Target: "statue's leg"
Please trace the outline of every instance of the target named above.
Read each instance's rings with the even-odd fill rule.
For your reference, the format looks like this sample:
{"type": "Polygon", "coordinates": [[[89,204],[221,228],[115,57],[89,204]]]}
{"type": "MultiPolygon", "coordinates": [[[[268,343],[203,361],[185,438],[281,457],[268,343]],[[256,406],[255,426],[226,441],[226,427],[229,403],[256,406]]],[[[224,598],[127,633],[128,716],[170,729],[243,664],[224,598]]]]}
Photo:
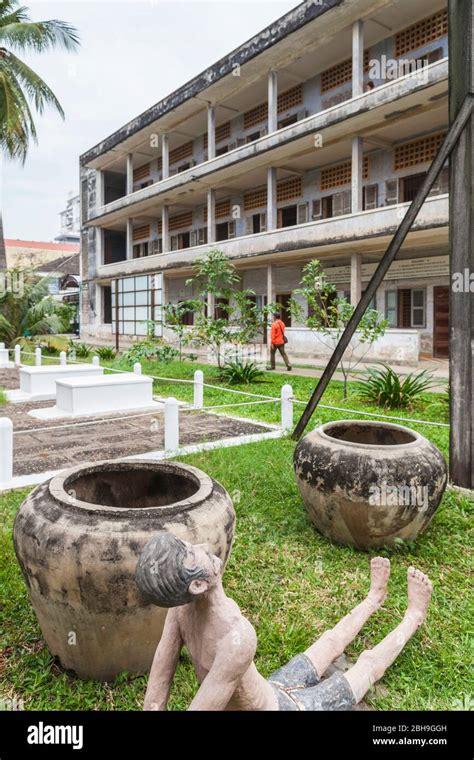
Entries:
{"type": "Polygon", "coordinates": [[[360,701],[372,685],[382,677],[386,670],[394,661],[408,641],[424,621],[432,592],[432,585],[428,577],[411,566],[408,570],[408,607],[402,622],[375,647],[362,653],[353,667],[345,673],[345,677],[349,683],[355,698],[356,703],[360,701]]]}
{"type": "Polygon", "coordinates": [[[369,593],[366,598],[347,615],[339,621],[334,628],[324,633],[305,653],[314,666],[319,677],[323,675],[327,668],[338,656],[342,654],[347,645],[351,643],[370,616],[374,612],[383,604],[387,593],[387,587],[390,571],[390,564],[389,560],[381,557],[377,557],[371,560],[371,585],[369,593]]]}

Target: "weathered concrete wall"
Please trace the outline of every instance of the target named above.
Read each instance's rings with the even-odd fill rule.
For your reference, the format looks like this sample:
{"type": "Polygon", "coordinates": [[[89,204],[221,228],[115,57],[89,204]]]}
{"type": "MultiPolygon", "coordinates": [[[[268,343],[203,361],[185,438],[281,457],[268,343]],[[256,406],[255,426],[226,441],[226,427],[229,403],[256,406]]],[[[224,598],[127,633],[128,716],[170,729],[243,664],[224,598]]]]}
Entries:
{"type": "MultiPolygon", "coordinates": [[[[353,358],[364,357],[368,359],[381,360],[396,364],[412,364],[418,361],[420,346],[419,334],[416,330],[400,329],[390,329],[367,350],[366,344],[360,344],[357,336],[361,334],[356,332],[352,345],[354,349],[353,358]]],[[[288,345],[286,346],[289,357],[329,358],[337,342],[336,336],[332,337],[322,335],[318,337],[306,328],[287,328],[288,345]]],[[[348,357],[350,350],[345,355],[348,357]]]]}

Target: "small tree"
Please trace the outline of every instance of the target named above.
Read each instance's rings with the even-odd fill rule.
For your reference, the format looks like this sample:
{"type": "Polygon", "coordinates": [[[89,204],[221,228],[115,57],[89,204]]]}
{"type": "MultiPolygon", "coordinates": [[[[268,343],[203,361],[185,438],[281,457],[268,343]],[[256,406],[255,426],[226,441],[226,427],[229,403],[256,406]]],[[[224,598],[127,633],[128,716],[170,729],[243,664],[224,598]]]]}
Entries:
{"type": "Polygon", "coordinates": [[[248,289],[242,291],[236,288],[240,278],[224,253],[217,249],[212,249],[195,264],[195,275],[185,283],[192,286],[197,296],[187,302],[187,307],[194,311],[194,326],[191,333],[192,339],[198,344],[207,346],[216,356],[218,366],[221,370],[224,362],[223,347],[229,343],[237,346],[246,344],[257,336],[261,322],[260,314],[252,298],[254,292],[248,289]],[[223,316],[208,313],[207,303],[209,294],[215,299],[222,299],[218,307],[223,316]]]}
{"type": "MultiPolygon", "coordinates": [[[[315,259],[307,263],[303,268],[301,288],[295,290],[295,294],[303,297],[307,301],[308,311],[305,316],[300,303],[293,298],[290,305],[292,314],[296,321],[306,325],[320,342],[332,351],[342,334],[354,311],[354,307],[345,298],[336,298],[336,289],[327,279],[319,261],[315,259]]],[[[339,366],[343,375],[343,395],[346,400],[349,377],[364,358],[374,342],[385,333],[388,323],[375,309],[367,309],[360,322],[357,331],[351,340],[339,366]]]]}
{"type": "Polygon", "coordinates": [[[178,342],[179,352],[179,359],[182,360],[182,348],[189,341],[188,332],[188,327],[184,322],[185,315],[192,309],[188,302],[187,301],[176,304],[169,303],[163,307],[164,325],[170,329],[176,336],[178,342]]]}

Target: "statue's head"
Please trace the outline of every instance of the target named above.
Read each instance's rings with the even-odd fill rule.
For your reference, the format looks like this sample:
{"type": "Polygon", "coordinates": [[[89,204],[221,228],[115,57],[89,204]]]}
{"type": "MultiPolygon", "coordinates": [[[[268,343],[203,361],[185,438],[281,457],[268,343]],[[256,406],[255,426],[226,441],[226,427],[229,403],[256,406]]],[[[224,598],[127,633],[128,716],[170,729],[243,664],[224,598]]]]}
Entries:
{"type": "Polygon", "coordinates": [[[138,561],[135,577],[139,590],[159,607],[174,607],[189,603],[208,591],[220,578],[222,570],[222,561],[212,553],[207,544],[194,545],[184,541],[167,532],[162,531],[153,536],[147,543],[138,561]]]}

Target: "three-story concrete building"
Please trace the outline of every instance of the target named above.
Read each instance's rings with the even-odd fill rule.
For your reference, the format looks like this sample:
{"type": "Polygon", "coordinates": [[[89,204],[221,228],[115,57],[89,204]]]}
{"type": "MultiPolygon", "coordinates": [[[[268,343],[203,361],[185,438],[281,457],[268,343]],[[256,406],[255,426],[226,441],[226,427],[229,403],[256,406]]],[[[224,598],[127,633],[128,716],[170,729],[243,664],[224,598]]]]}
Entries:
{"type": "MultiPolygon", "coordinates": [[[[146,334],[146,319],[160,320],[162,303],[179,303],[192,295],[186,283],[195,261],[213,246],[225,252],[240,274],[242,287],[253,289],[258,304],[279,301],[287,324],[292,354],[311,355],[320,349],[307,329],[291,322],[286,303],[299,284],[304,263],[317,257],[340,294],[356,303],[425,175],[446,133],[448,122],[448,37],[446,1],[422,0],[329,0],[303,3],[81,156],[82,254],[82,334],[85,339],[112,341],[116,332],[125,339],[146,334]]],[[[390,328],[371,350],[371,356],[402,362],[415,362],[421,354],[448,356],[448,170],[445,166],[373,304],[389,320],[390,328]]]]}

